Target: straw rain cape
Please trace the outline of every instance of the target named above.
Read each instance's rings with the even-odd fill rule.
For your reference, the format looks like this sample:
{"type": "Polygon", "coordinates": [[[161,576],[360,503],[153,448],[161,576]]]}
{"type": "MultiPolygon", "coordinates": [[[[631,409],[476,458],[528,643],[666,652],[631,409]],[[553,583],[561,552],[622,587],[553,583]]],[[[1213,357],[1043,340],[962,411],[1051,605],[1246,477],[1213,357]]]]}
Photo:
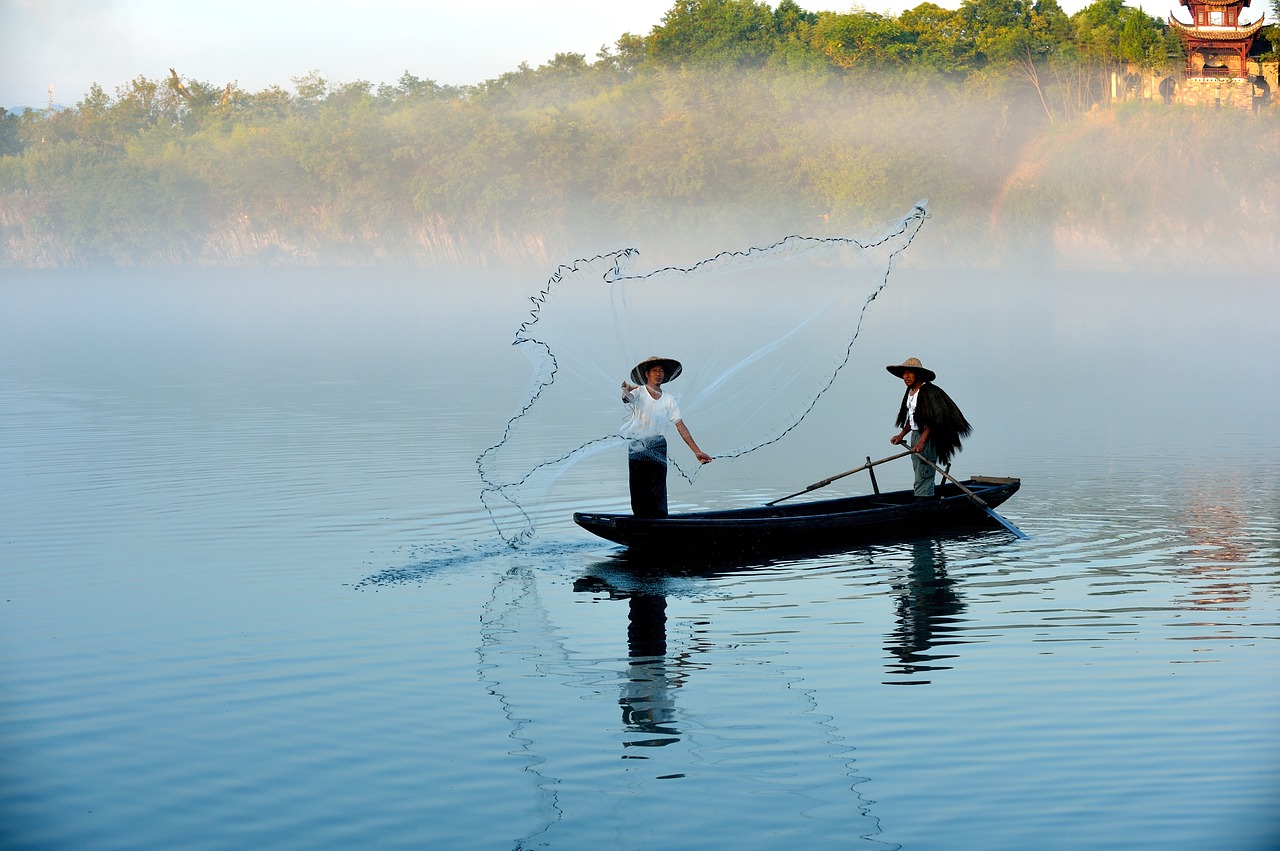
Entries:
{"type": "MultiPolygon", "coordinates": [[[[930,431],[930,440],[936,450],[938,463],[944,466],[949,463],[953,456],[962,449],[962,439],[971,435],[972,427],[956,404],[942,389],[931,383],[925,383],[919,388],[915,415],[916,423],[922,429],[927,426],[930,431]]],[[[904,393],[896,423],[899,428],[905,428],[907,424],[907,409],[909,390],[904,393]]]]}

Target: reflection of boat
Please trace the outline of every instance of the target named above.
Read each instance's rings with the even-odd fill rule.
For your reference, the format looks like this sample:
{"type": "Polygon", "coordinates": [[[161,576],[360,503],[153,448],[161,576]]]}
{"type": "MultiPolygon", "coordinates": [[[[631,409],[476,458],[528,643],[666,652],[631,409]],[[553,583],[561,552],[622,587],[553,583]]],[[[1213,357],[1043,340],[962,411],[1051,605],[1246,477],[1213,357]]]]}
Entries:
{"type": "MultiPolygon", "coordinates": [[[[936,499],[916,501],[911,491],[882,493],[813,502],[677,514],[658,519],[621,514],[574,513],[574,521],[589,532],[636,550],[694,553],[791,552],[828,551],[874,541],[926,537],[944,531],[997,525],[985,510],[952,483],[938,487],[936,499]]],[[[1021,487],[1017,478],[974,477],[962,484],[992,509],[1004,502],[1021,487]]]]}

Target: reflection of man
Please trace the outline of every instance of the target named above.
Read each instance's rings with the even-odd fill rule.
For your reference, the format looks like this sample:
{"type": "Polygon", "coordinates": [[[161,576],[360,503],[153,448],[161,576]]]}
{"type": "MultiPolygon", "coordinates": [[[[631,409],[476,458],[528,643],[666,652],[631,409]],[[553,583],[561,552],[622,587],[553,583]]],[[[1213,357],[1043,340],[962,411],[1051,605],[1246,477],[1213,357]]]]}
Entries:
{"type": "Polygon", "coordinates": [[[666,662],[666,598],[657,594],[632,594],[629,599],[628,649],[629,665],[619,703],[622,708],[622,719],[629,731],[649,734],[650,738],[628,741],[626,747],[656,747],[678,742],[679,731],[669,726],[674,717],[674,699],[670,696],[666,662]]]}
{"type": "Polygon", "coordinates": [[[947,636],[958,628],[952,624],[965,607],[955,588],[955,581],[947,576],[943,557],[935,541],[923,540],[913,544],[913,562],[906,583],[894,586],[899,593],[897,605],[897,626],[887,637],[890,643],[885,649],[899,660],[899,666],[890,666],[890,673],[909,675],[925,671],[940,670],[950,667],[937,664],[940,660],[952,658],[954,654],[932,654],[928,652],[938,643],[956,643],[947,636]]]}
{"type": "MultiPolygon", "coordinates": [[[[575,581],[574,590],[606,594],[613,600],[624,599],[628,600],[628,666],[622,677],[622,693],[619,699],[623,723],[628,733],[638,733],[644,736],[624,741],[624,748],[666,746],[680,741],[680,731],[672,725],[675,715],[675,703],[672,692],[681,685],[682,677],[669,671],[666,653],[666,598],[663,594],[620,590],[598,576],[586,576],[575,581]]],[[[679,659],[674,664],[678,669],[679,659]]]]}

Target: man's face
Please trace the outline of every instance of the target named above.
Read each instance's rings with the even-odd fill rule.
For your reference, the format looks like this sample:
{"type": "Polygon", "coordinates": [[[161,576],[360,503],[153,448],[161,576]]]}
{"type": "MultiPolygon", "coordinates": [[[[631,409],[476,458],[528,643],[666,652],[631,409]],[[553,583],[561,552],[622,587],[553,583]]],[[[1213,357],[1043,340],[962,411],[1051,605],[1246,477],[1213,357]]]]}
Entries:
{"type": "Polygon", "coordinates": [[[647,379],[649,384],[661,384],[665,378],[665,369],[660,365],[656,365],[649,368],[647,372],[647,379]]]}

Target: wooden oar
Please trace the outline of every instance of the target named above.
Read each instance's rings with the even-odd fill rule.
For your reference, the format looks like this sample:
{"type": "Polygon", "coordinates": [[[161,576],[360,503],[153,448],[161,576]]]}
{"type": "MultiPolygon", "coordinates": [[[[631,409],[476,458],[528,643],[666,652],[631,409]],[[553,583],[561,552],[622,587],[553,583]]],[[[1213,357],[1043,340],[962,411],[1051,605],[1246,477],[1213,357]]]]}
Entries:
{"type": "Polygon", "coordinates": [[[1020,539],[1027,539],[1028,536],[986,504],[983,500],[949,473],[931,460],[919,453],[909,450],[909,454],[913,455],[931,466],[946,479],[950,480],[955,485],[976,504],[991,517],[1020,539]]]}
{"type": "Polygon", "coordinates": [[[912,453],[908,451],[875,461],[871,461],[858,467],[814,483],[802,490],[766,503],[766,506],[772,506],[781,502],[826,486],[837,480],[886,462],[904,457],[912,453]]]}

